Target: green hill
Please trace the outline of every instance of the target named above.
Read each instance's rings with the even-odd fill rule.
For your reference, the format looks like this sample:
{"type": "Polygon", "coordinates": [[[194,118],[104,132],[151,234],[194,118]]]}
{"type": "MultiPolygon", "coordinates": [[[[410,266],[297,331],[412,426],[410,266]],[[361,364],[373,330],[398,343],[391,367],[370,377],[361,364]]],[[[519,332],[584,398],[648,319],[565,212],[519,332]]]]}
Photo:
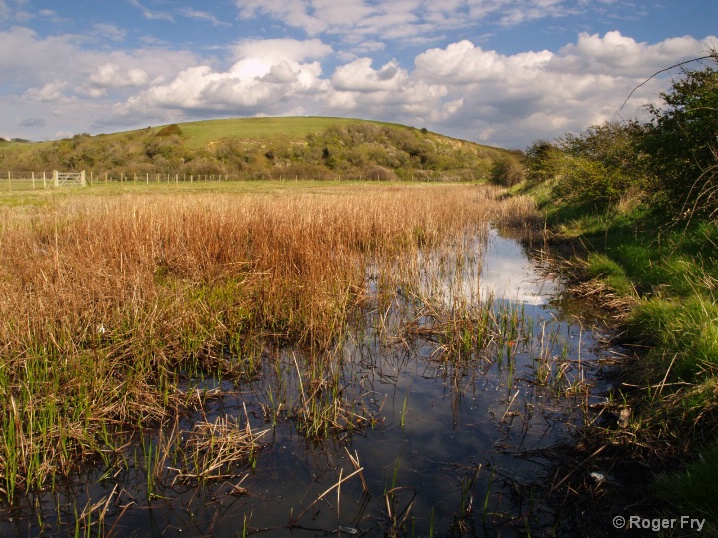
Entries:
{"type": "Polygon", "coordinates": [[[222,139],[269,140],[280,138],[303,139],[308,135],[318,133],[332,126],[366,123],[361,120],[340,118],[324,117],[267,117],[265,118],[236,118],[183,123],[179,125],[187,139],[187,146],[196,148],[202,147],[222,139]]]}
{"type": "Polygon", "coordinates": [[[226,174],[248,179],[287,177],[322,179],[338,178],[411,179],[480,179],[486,177],[494,161],[507,154],[503,150],[447,137],[422,129],[387,123],[344,118],[312,117],[276,117],[272,118],[239,118],[190,122],[94,136],[84,134],[53,142],[23,144],[12,142],[0,146],[0,170],[84,170],[98,173],[158,173],[208,175],[226,174]]]}

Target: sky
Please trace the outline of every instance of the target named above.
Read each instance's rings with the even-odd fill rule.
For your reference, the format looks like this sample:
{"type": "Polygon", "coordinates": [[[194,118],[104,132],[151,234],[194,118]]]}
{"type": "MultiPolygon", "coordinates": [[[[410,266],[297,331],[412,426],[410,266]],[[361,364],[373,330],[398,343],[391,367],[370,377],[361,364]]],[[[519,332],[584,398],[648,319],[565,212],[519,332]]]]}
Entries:
{"type": "Polygon", "coordinates": [[[0,137],[51,140],[82,133],[99,134],[186,121],[232,117],[279,116],[338,116],[396,122],[498,147],[524,149],[536,139],[553,139],[604,121],[645,117],[645,104],[660,104],[660,95],[680,73],[678,68],[646,81],[660,69],[703,56],[718,45],[718,0],[221,0],[215,1],[141,0],[0,0],[0,137]]]}

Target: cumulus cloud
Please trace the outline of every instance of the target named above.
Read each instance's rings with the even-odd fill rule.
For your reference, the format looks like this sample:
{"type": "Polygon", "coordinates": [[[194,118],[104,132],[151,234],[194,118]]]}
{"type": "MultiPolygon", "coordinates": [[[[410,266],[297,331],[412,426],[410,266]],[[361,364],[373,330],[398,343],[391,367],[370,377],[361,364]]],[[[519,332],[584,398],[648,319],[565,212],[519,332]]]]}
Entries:
{"type": "MultiPolygon", "coordinates": [[[[494,51],[486,51],[466,40],[440,49],[431,49],[417,56],[412,77],[436,84],[443,81],[447,89],[446,99],[462,96],[463,104],[442,125],[456,129],[469,138],[478,130],[480,139],[490,130],[493,142],[505,145],[525,145],[526,140],[558,136],[569,130],[581,130],[590,124],[616,118],[621,105],[630,92],[658,70],[682,61],[700,56],[705,48],[704,42],[688,37],[667,40],[654,44],[640,43],[617,32],[609,32],[605,36],[581,34],[576,43],[565,46],[556,53],[546,51],[501,55],[494,51]]],[[[635,113],[642,104],[657,102],[659,92],[665,90],[670,82],[657,77],[649,81],[635,94],[625,114],[635,113]]]]}
{"type": "Polygon", "coordinates": [[[99,66],[95,72],[90,75],[89,80],[89,84],[85,86],[86,91],[93,97],[100,97],[106,95],[108,89],[114,89],[143,86],[149,81],[149,75],[144,69],[138,68],[134,68],[124,69],[117,64],[113,63],[106,63],[99,66]]]}
{"type": "MultiPolygon", "coordinates": [[[[44,133],[70,129],[88,131],[92,125],[133,127],[168,121],[227,115],[347,115],[423,126],[458,137],[521,148],[535,138],[551,138],[613,117],[629,93],[658,70],[705,53],[705,42],[686,35],[648,44],[615,31],[604,34],[582,33],[562,48],[503,54],[476,41],[442,39],[442,45],[423,45],[410,61],[385,56],[387,40],[415,43],[485,19],[505,25],[539,17],[559,18],[590,3],[573,0],[392,0],[271,0],[237,0],[240,16],[245,19],[267,15],[310,34],[306,39],[248,39],[211,49],[212,56],[138,44],[112,50],[109,41],[125,44],[126,31],[111,24],[97,24],[87,35],[63,34],[41,37],[29,28],[14,27],[0,34],[0,69],[5,79],[0,84],[0,115],[9,125],[21,125],[26,118],[45,117],[44,133]]],[[[646,102],[657,102],[658,94],[669,86],[671,79],[656,77],[640,88],[622,114],[632,115],[646,102]]],[[[214,25],[211,13],[185,8],[172,11],[173,16],[200,19],[214,25]]],[[[0,0],[0,16],[15,16],[23,3],[0,0]]],[[[147,0],[127,0],[149,18],[163,15],[146,9],[147,0]]],[[[28,130],[42,126],[25,124],[28,130]]],[[[606,4],[597,0],[589,5],[606,4]]]]}
{"type": "MultiPolygon", "coordinates": [[[[640,43],[617,32],[608,32],[605,36],[581,34],[575,43],[567,45],[555,53],[546,50],[505,55],[464,40],[439,48],[429,49],[416,56],[412,71],[394,59],[376,67],[370,57],[357,58],[338,65],[330,75],[323,74],[321,62],[332,50],[318,39],[304,41],[276,40],[241,42],[232,49],[236,62],[224,72],[205,65],[185,69],[166,82],[153,83],[115,108],[117,115],[130,117],[144,114],[179,115],[209,111],[248,115],[282,115],[288,110],[301,110],[311,114],[349,115],[421,125],[466,138],[521,148],[534,139],[559,136],[568,130],[581,130],[590,124],[613,118],[630,91],[660,68],[702,54],[703,42],[689,37],[670,39],[654,44],[640,43]]],[[[669,81],[657,77],[644,85],[634,96],[634,111],[642,104],[657,101],[659,92],[667,88],[669,81]]]]}
{"type": "Polygon", "coordinates": [[[105,121],[112,116],[112,104],[116,101],[124,101],[143,87],[174,78],[178,72],[199,62],[195,55],[186,51],[168,50],[160,47],[107,51],[88,48],[96,44],[95,37],[66,34],[42,37],[28,28],[14,27],[0,33],[0,70],[4,76],[0,83],[0,116],[6,129],[10,126],[18,126],[19,130],[3,134],[28,138],[45,138],[61,131],[73,130],[79,132],[91,131],[94,123],[105,121]],[[28,117],[45,119],[45,125],[23,123],[28,117]]]}
{"type": "Polygon", "coordinates": [[[98,82],[103,80],[106,88],[111,77],[109,71],[102,66],[111,65],[114,73],[130,74],[130,83],[118,76],[114,76],[118,88],[137,86],[139,70],[146,72],[146,81],[162,77],[173,77],[178,71],[190,65],[196,65],[198,61],[194,54],[184,51],[176,51],[159,48],[142,48],[129,51],[115,50],[110,53],[85,46],[94,44],[93,38],[71,34],[66,34],[42,38],[29,28],[15,27],[8,31],[0,31],[0,50],[8,52],[0,55],[0,70],[6,79],[11,79],[17,84],[33,87],[40,86],[49,80],[64,80],[74,87],[83,87],[90,78],[98,82]],[[105,69],[104,75],[99,72],[105,69]]]}
{"type": "Polygon", "coordinates": [[[26,100],[42,102],[54,102],[68,99],[62,92],[68,87],[68,83],[64,81],[54,81],[46,84],[39,88],[30,88],[24,92],[23,96],[26,100]]]}
{"type": "Polygon", "coordinates": [[[326,56],[332,50],[318,40],[298,41],[287,39],[243,42],[234,47],[233,53],[237,61],[227,71],[218,71],[207,65],[194,66],[182,71],[171,81],[155,84],[114,108],[118,114],[126,116],[139,113],[156,114],[160,117],[168,117],[176,109],[188,112],[209,111],[222,111],[240,113],[281,115],[291,108],[303,107],[301,101],[326,92],[327,83],[321,78],[322,68],[319,62],[310,60],[326,56]]]}
{"type": "Polygon", "coordinates": [[[232,48],[234,57],[237,61],[249,58],[255,59],[267,63],[285,60],[299,62],[324,58],[333,52],[332,47],[317,39],[304,40],[286,39],[265,39],[263,40],[245,40],[240,42],[232,48]]]}
{"type": "Polygon", "coordinates": [[[659,70],[675,63],[697,57],[705,52],[706,46],[695,38],[688,36],[667,39],[657,44],[650,44],[639,42],[616,31],[611,31],[602,36],[596,34],[580,33],[577,43],[564,46],[557,55],[556,68],[576,71],[581,69],[613,75],[636,76],[649,76],[659,70]]]}
{"type": "Polygon", "coordinates": [[[400,67],[396,61],[389,62],[378,70],[372,69],[372,60],[368,58],[360,58],[348,64],[338,67],[331,79],[335,90],[340,91],[365,92],[387,91],[402,92],[406,89],[405,84],[408,79],[408,72],[400,67]]]}

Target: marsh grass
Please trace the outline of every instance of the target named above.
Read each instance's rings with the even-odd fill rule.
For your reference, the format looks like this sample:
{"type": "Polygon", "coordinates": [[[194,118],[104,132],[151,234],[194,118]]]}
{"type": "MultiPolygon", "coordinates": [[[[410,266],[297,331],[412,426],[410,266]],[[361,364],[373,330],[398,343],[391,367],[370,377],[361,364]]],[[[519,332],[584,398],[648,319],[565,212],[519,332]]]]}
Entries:
{"type": "MultiPolygon", "coordinates": [[[[5,208],[0,215],[0,409],[3,415],[0,442],[0,476],[3,496],[11,503],[18,494],[40,488],[74,472],[83,460],[106,457],[114,451],[114,436],[133,428],[157,427],[192,408],[187,394],[178,388],[189,379],[208,377],[248,380],[266,375],[271,366],[261,359],[262,341],[302,349],[303,360],[295,363],[301,387],[298,402],[287,402],[278,394],[273,414],[292,413],[301,432],[318,438],[372,419],[356,411],[338,383],[335,354],[321,355],[343,339],[353,315],[369,306],[366,272],[378,270],[382,302],[397,296],[397,282],[420,298],[415,261],[453,238],[474,234],[495,220],[522,224],[536,218],[525,198],[502,200],[498,189],[463,185],[389,185],[374,188],[330,187],[318,192],[240,194],[208,191],[184,195],[138,191],[109,198],[81,195],[51,197],[46,205],[5,208]],[[404,259],[414,260],[398,270],[404,259]]],[[[193,462],[179,472],[200,481],[211,478],[230,462],[229,454],[245,441],[256,449],[256,437],[230,418],[197,424],[187,439],[193,462]]],[[[462,303],[454,300],[451,318],[431,312],[448,354],[458,356],[501,333],[502,342],[512,339],[516,319],[487,319],[488,313],[460,313],[462,303]]],[[[176,440],[145,449],[148,480],[154,482],[176,440]]],[[[445,259],[439,270],[454,271],[455,260],[445,259]]]]}
{"type": "Polygon", "coordinates": [[[176,478],[184,482],[193,481],[197,483],[227,478],[232,476],[232,467],[243,464],[250,463],[262,447],[260,440],[269,430],[253,431],[247,419],[243,425],[231,416],[218,417],[213,422],[199,422],[195,423],[192,430],[182,444],[184,469],[180,469],[176,478]]]}

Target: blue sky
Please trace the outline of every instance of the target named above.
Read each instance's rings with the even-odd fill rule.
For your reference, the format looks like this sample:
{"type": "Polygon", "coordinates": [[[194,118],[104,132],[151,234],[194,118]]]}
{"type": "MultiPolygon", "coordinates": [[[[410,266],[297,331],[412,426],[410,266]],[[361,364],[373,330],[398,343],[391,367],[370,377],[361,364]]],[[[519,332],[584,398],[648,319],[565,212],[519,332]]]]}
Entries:
{"type": "Polygon", "coordinates": [[[448,135],[504,147],[523,148],[538,138],[550,139],[607,120],[640,116],[644,104],[659,102],[659,93],[670,87],[670,74],[658,77],[641,87],[624,108],[618,111],[630,91],[660,69],[701,55],[718,44],[718,0],[359,0],[224,0],[213,2],[158,0],[0,0],[0,136],[7,138],[50,139],[86,132],[94,134],[197,119],[246,116],[317,115],[368,118],[425,127],[448,135]]]}

